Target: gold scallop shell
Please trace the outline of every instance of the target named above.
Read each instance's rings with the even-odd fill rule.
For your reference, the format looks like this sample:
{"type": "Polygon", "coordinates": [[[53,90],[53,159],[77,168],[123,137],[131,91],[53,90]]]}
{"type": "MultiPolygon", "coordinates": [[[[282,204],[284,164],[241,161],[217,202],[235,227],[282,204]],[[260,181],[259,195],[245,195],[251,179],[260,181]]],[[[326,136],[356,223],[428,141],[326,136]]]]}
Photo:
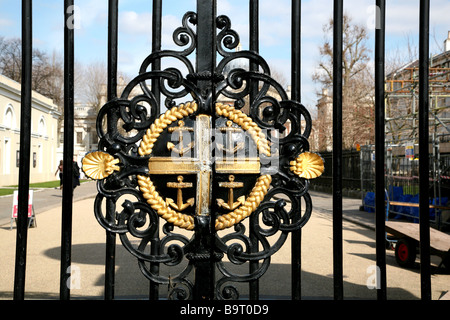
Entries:
{"type": "Polygon", "coordinates": [[[88,154],[82,159],[82,169],[85,174],[89,177],[95,180],[100,180],[105,178],[112,174],[115,171],[120,171],[120,167],[115,164],[120,163],[119,159],[115,159],[114,157],[107,153],[99,151],[95,151],[88,154]]]}
{"type": "Polygon", "coordinates": [[[322,175],[324,171],[324,162],[322,158],[318,154],[310,152],[304,152],[298,156],[295,160],[290,162],[290,170],[297,175],[302,178],[309,179],[314,179],[322,175]]]}

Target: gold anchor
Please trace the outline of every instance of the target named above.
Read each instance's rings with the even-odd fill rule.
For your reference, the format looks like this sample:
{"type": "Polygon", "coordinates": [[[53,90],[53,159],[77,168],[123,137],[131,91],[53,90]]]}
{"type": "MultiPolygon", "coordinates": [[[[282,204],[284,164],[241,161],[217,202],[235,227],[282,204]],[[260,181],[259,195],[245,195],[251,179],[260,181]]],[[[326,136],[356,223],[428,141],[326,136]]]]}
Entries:
{"type": "Polygon", "coordinates": [[[194,205],[194,198],[190,198],[186,203],[183,203],[182,189],[187,188],[192,188],[193,184],[189,182],[183,182],[184,178],[182,176],[178,176],[177,178],[178,182],[168,182],[167,185],[168,188],[174,188],[178,189],[177,192],[177,201],[176,205],[174,200],[169,198],[166,199],[166,203],[175,209],[179,211],[182,211],[189,207],[194,205]]]}
{"type": "Polygon", "coordinates": [[[222,207],[231,211],[235,209],[240,205],[245,203],[245,196],[242,196],[238,198],[236,202],[234,202],[234,198],[233,191],[234,188],[241,188],[245,185],[244,184],[243,182],[234,182],[235,177],[233,176],[235,175],[230,175],[229,178],[229,182],[219,182],[219,187],[228,188],[228,203],[227,203],[222,199],[217,199],[217,200],[219,207],[222,207]]]}
{"type": "Polygon", "coordinates": [[[193,148],[194,144],[194,142],[193,141],[189,143],[185,148],[183,145],[183,132],[192,132],[195,130],[192,128],[183,126],[185,125],[184,121],[180,120],[178,123],[179,127],[171,127],[167,130],[171,133],[178,132],[179,136],[179,149],[175,147],[174,143],[169,142],[167,143],[167,147],[169,151],[174,151],[178,153],[180,157],[182,156],[188,151],[193,148]]]}
{"type": "Polygon", "coordinates": [[[238,142],[236,146],[232,149],[233,141],[232,133],[241,132],[242,130],[243,129],[239,128],[232,127],[233,123],[233,122],[229,120],[226,124],[228,126],[220,128],[221,132],[225,132],[227,141],[226,142],[228,148],[225,148],[225,146],[220,144],[217,144],[219,151],[224,151],[228,154],[233,154],[237,152],[239,150],[243,149],[245,145],[245,142],[238,142]]]}

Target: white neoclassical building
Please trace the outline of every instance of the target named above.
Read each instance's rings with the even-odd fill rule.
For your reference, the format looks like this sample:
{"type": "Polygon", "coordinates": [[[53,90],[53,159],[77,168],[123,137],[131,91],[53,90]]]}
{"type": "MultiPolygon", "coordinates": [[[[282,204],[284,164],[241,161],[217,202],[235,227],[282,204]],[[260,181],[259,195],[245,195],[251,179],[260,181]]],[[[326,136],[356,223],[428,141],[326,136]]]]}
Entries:
{"type": "MultiPolygon", "coordinates": [[[[53,101],[33,91],[32,96],[31,150],[30,177],[30,183],[49,181],[58,179],[55,175],[57,164],[56,152],[58,145],[57,125],[58,119],[61,115],[53,101]]],[[[0,75],[0,186],[17,185],[19,177],[20,141],[21,91],[21,85],[18,83],[4,76],[0,75]]]]}
{"type": "MultiPolygon", "coordinates": [[[[77,161],[79,166],[81,167],[81,159],[89,152],[97,149],[98,139],[96,129],[96,123],[97,113],[95,109],[89,106],[80,104],[76,104],[74,107],[74,160],[77,161]]],[[[64,121],[61,121],[61,126],[59,134],[60,144],[56,152],[59,160],[63,160],[64,148],[64,121]]]]}

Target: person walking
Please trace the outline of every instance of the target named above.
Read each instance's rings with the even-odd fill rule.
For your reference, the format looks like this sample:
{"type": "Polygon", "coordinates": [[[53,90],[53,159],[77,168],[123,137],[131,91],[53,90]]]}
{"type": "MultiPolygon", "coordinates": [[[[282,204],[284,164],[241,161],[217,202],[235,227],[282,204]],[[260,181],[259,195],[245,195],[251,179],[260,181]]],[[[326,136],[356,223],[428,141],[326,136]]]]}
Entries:
{"type": "Polygon", "coordinates": [[[78,165],[77,161],[73,160],[73,180],[72,185],[73,189],[80,185],[80,169],[78,165]]]}
{"type": "Polygon", "coordinates": [[[59,164],[55,173],[55,177],[57,174],[59,170],[60,185],[60,189],[62,190],[63,186],[63,160],[60,160],[60,164],[59,164]]]}

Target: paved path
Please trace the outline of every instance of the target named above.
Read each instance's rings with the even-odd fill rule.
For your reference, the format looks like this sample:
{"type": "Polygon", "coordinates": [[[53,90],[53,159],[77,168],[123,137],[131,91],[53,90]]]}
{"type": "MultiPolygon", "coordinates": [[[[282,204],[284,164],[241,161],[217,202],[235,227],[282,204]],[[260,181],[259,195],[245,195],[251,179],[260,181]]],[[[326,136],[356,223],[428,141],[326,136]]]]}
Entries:
{"type": "MultiPolygon", "coordinates": [[[[34,189],[33,198],[34,212],[37,214],[47,211],[56,207],[61,207],[62,199],[62,190],[50,188],[46,188],[44,189],[34,189]]],[[[0,196],[0,227],[6,224],[10,224],[12,211],[13,199],[13,195],[0,196]]],[[[74,190],[74,202],[76,202],[88,198],[94,197],[97,192],[96,183],[91,181],[83,183],[74,190]]]]}
{"type": "MultiPolygon", "coordinates": [[[[34,189],[34,209],[36,214],[47,211],[56,207],[60,207],[62,200],[62,191],[58,189],[46,188],[48,189],[34,189]]],[[[363,211],[360,211],[359,208],[362,204],[360,199],[345,198],[343,199],[344,205],[344,218],[363,225],[369,228],[374,228],[374,215],[363,211]]],[[[330,195],[312,191],[310,193],[313,198],[313,209],[323,212],[332,213],[332,199],[330,195]]],[[[91,181],[92,182],[85,182],[75,189],[74,194],[74,202],[80,201],[89,198],[93,198],[97,193],[96,183],[91,181]]],[[[0,226],[10,223],[13,201],[13,196],[0,196],[0,226]]]]}
{"type": "MultiPolygon", "coordinates": [[[[59,299],[61,204],[60,190],[37,191],[35,198],[38,228],[30,228],[28,233],[26,299],[59,299]]],[[[71,291],[71,298],[76,299],[103,299],[105,248],[105,231],[100,227],[93,214],[93,206],[96,189],[95,183],[89,181],[75,190],[73,210],[72,263],[80,280],[71,291]]],[[[311,192],[314,206],[312,217],[302,230],[302,299],[332,299],[333,295],[332,204],[331,195],[311,192]]],[[[344,198],[343,244],[344,256],[344,299],[376,299],[376,290],[368,288],[375,263],[375,236],[373,230],[374,215],[360,210],[361,200],[344,198]]],[[[138,263],[124,248],[117,236],[115,294],[117,299],[144,298],[148,295],[149,286],[139,269],[138,263]]],[[[5,222],[0,229],[0,260],[2,271],[0,275],[0,299],[11,299],[13,294],[15,254],[16,229],[10,230],[9,225],[10,208],[4,209],[2,205],[11,205],[13,199],[1,198],[2,211],[8,212],[5,222]]],[[[290,294],[290,239],[272,258],[270,268],[260,281],[261,297],[269,297],[287,298],[290,294]]],[[[420,264],[409,270],[398,267],[392,251],[387,252],[388,299],[420,299],[420,264]]],[[[450,274],[437,270],[436,266],[440,261],[433,260],[432,291],[433,299],[438,299],[450,289],[450,274]]],[[[171,273],[173,269],[166,269],[161,271],[171,273]]],[[[162,291],[167,289],[161,286],[162,291]]]]}

